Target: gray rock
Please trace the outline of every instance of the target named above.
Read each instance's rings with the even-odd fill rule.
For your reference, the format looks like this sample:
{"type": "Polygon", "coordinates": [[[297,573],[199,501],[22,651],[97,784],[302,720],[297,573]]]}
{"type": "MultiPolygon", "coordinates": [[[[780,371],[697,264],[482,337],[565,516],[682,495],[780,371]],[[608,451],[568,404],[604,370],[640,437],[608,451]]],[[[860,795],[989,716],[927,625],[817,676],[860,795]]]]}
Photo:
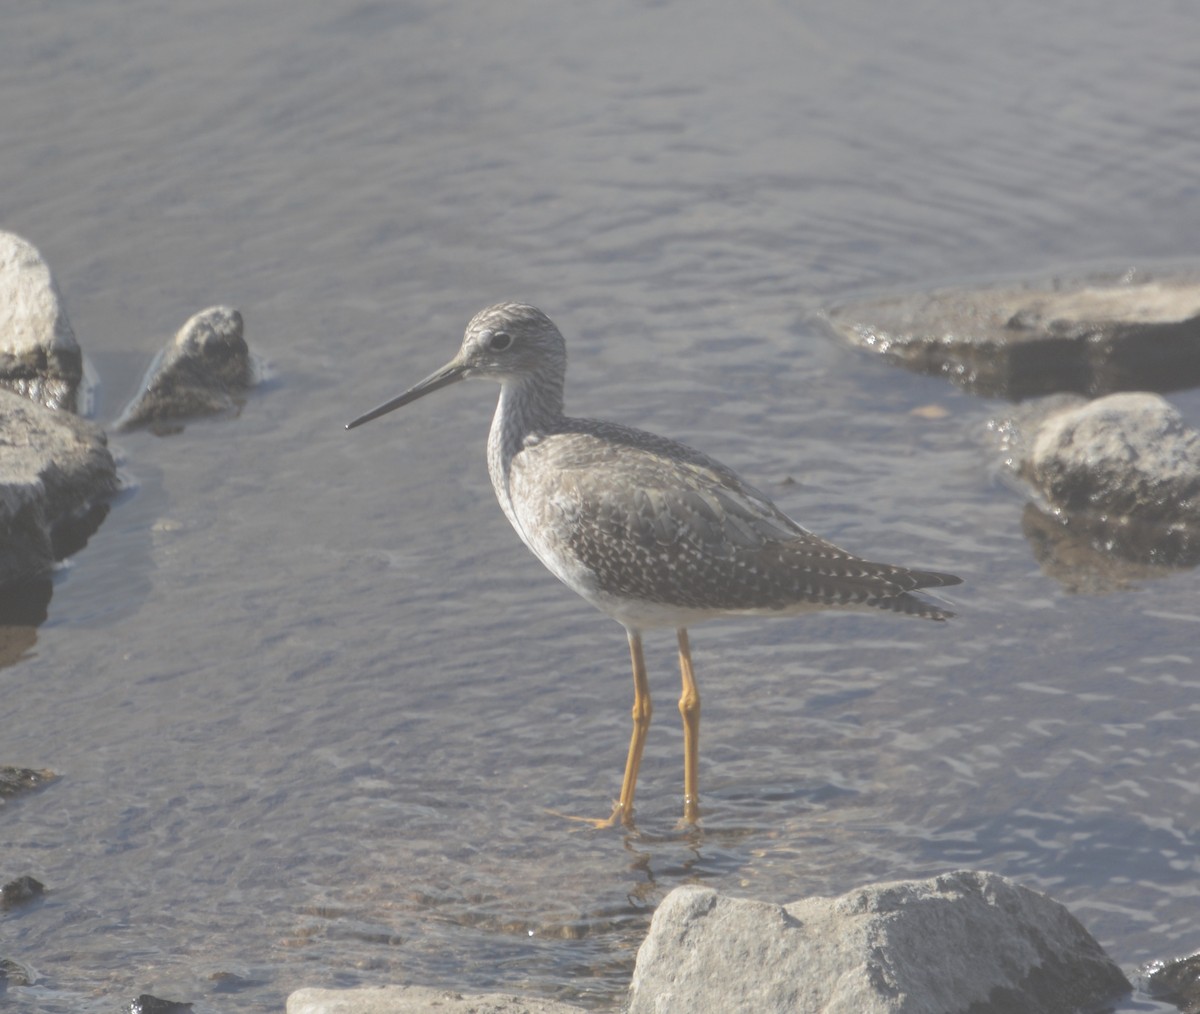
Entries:
{"type": "Polygon", "coordinates": [[[50,408],[77,411],[83,372],[82,356],[56,284],[46,263],[36,248],[15,234],[0,231],[0,385],[50,408]]]}
{"type": "Polygon", "coordinates": [[[885,884],[857,889],[839,898],[812,898],[785,906],[726,897],[702,887],[678,887],[660,904],[638,956],[630,994],[630,1014],[672,1011],[812,1012],[818,1014],[1062,1014],[1089,1009],[1130,992],[1131,985],[1084,929],[1059,903],[990,873],[955,872],[926,881],[885,884]]]}
{"type": "Polygon", "coordinates": [[[1200,522],[1200,434],[1186,426],[1177,410],[1157,393],[1115,394],[1052,414],[1042,423],[1031,446],[1025,472],[1044,491],[1052,504],[1070,512],[1085,510],[1160,520],[1167,508],[1180,519],[1200,522]]]}
{"type": "Polygon", "coordinates": [[[856,346],[872,350],[918,372],[943,375],[975,393],[1019,399],[1056,392],[1076,392],[1094,396],[1124,390],[1170,391],[1200,385],[1200,273],[1152,278],[1131,273],[1121,277],[1061,280],[1015,287],[956,290],[864,300],[831,308],[823,318],[834,334],[856,346]]]}
{"type": "Polygon", "coordinates": [[[106,500],[118,489],[116,470],[104,433],[92,423],[67,413],[54,411],[9,391],[0,390],[0,521],[0,591],[48,574],[54,562],[79,549],[99,524],[107,510],[106,500]]]}
{"type": "Polygon", "coordinates": [[[340,990],[311,988],[297,990],[288,997],[286,1008],[287,1014],[581,1014],[582,1008],[551,1001],[501,994],[464,994],[453,991],[414,986],[385,986],[379,987],[340,990]]]}
{"type": "Polygon", "coordinates": [[[1186,426],[1178,412],[1159,395],[1146,393],[1118,394],[1053,411],[1032,427],[1026,423],[1020,460],[1014,462],[1019,475],[1032,484],[1063,523],[1074,528],[1073,539],[1085,539],[1109,554],[1137,563],[1161,566],[1190,566],[1200,562],[1200,434],[1186,426]]]}
{"type": "Polygon", "coordinates": [[[138,394],[117,420],[115,427],[121,431],[147,427],[160,434],[179,431],[182,420],[193,417],[238,412],[243,404],[245,391],[257,382],[257,370],[243,336],[243,321],[239,310],[219,305],[205,310],[190,318],[152,364],[138,394]]]}

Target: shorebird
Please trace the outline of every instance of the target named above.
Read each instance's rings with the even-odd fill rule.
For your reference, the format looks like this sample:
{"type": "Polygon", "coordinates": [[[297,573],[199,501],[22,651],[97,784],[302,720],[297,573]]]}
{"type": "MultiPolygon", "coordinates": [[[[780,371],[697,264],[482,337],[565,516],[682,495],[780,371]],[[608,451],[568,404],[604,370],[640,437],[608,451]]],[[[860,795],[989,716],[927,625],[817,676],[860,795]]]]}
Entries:
{"type": "Polygon", "coordinates": [[[699,817],[698,758],[700,699],[692,667],[687,628],[704,619],[741,615],[790,615],[826,609],[879,609],[940,622],[953,614],[912,594],[913,590],[959,584],[958,576],[865,561],[816,536],[786,516],[772,501],[726,466],[679,442],[615,423],[567,417],[562,411],[567,349],[559,329],[537,307],[505,301],[482,310],[469,322],[458,355],[412,388],[346,424],[352,429],[461,380],[481,378],[500,383],[500,394],[487,445],[488,471],[501,508],[524,543],[557,578],[626,629],[634,678],[633,728],[620,793],[608,818],[590,822],[598,826],[632,825],[634,797],[652,706],[642,647],[643,630],[667,627],[676,629],[682,682],[679,704],[684,734],[684,822],[695,823],[699,817]]]}

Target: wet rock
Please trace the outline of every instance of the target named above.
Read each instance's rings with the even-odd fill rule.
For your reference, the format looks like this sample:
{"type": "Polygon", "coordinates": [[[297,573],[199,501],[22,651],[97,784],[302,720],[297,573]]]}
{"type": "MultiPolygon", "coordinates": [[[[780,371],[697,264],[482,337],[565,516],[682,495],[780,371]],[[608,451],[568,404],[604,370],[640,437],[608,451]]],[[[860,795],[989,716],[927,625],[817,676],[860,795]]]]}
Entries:
{"type": "Polygon", "coordinates": [[[1173,1004],[1184,1014],[1200,1014],[1200,952],[1189,956],[1168,961],[1156,961],[1145,966],[1139,970],[1137,986],[1142,992],[1154,999],[1173,1004]]]}
{"type": "Polygon", "coordinates": [[[30,243],[12,233],[0,232],[0,385],[49,408],[76,412],[83,375],[82,356],[56,284],[44,259],[30,243]]]}
{"type": "Polygon", "coordinates": [[[234,993],[244,990],[267,985],[266,980],[247,978],[232,972],[224,971],[214,973],[208,977],[213,986],[213,993],[234,993]]]}
{"type": "Polygon", "coordinates": [[[138,394],[115,423],[116,428],[125,431],[146,427],[161,435],[180,431],[182,420],[195,417],[238,412],[244,402],[245,391],[256,383],[257,370],[244,339],[242,315],[234,308],[217,306],[200,312],[188,320],[165,350],[155,359],[138,394]]]}
{"type": "Polygon", "coordinates": [[[8,911],[27,904],[43,896],[45,890],[43,885],[33,877],[24,875],[9,882],[0,888],[0,911],[8,911]]]}
{"type": "Polygon", "coordinates": [[[35,791],[60,777],[56,773],[45,769],[39,770],[0,765],[0,802],[25,793],[35,791]]]}
{"type": "Polygon", "coordinates": [[[709,888],[678,887],[660,904],[638,956],[630,994],[630,1014],[669,1010],[759,1011],[954,1014],[1059,1014],[1092,1009],[1131,991],[1130,984],[1081,925],[1059,903],[991,873],[955,872],[927,881],[893,883],[860,888],[838,898],[812,898],[785,906],[722,896],[709,888]]]}
{"type": "Polygon", "coordinates": [[[582,1008],[553,1001],[502,994],[463,994],[455,991],[413,986],[386,986],[343,990],[308,988],[295,991],[287,998],[286,1014],[581,1014],[582,1008]]]}
{"type": "Polygon", "coordinates": [[[193,1005],[189,1002],[176,1001],[161,999],[148,994],[142,994],[130,1003],[128,1008],[129,1014],[190,1014],[193,1005]]]}
{"type": "Polygon", "coordinates": [[[1178,412],[1159,395],[1144,393],[1115,394],[1091,402],[1059,397],[1025,406],[1007,420],[993,425],[1010,471],[1034,487],[1046,509],[1027,528],[1041,545],[1039,558],[1051,557],[1085,586],[1110,569],[1109,578],[1117,583],[1200,563],[1200,434],[1186,426],[1178,412]]]}
{"type": "Polygon", "coordinates": [[[828,310],[824,319],[836,335],[859,347],[875,351],[914,371],[945,376],[972,392],[1018,400],[1054,392],[1074,392],[1093,396],[1127,390],[1169,391],[1200,385],[1200,272],[1157,277],[1129,273],[1121,277],[1063,280],[1014,287],[956,290],[874,299],[842,305],[828,310]]]}
{"type": "Polygon", "coordinates": [[[0,619],[7,608],[17,608],[27,599],[22,586],[45,578],[53,563],[81,547],[107,514],[107,500],[118,488],[116,469],[103,432],[95,425],[70,414],[53,411],[9,391],[0,390],[0,445],[5,449],[0,459],[0,619]]]}
{"type": "Polygon", "coordinates": [[[33,970],[12,959],[0,959],[0,992],[7,986],[28,986],[37,981],[37,975],[33,970]]]}

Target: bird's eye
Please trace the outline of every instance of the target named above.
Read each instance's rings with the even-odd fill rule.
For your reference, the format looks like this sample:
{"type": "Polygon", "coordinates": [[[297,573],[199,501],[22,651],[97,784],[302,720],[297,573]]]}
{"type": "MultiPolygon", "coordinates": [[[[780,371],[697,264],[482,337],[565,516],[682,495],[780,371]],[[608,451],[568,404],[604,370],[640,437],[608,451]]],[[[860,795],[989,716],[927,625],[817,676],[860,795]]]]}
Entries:
{"type": "Polygon", "coordinates": [[[512,342],[512,338],[507,332],[499,331],[493,333],[488,341],[488,347],[490,351],[502,352],[511,346],[512,342]]]}

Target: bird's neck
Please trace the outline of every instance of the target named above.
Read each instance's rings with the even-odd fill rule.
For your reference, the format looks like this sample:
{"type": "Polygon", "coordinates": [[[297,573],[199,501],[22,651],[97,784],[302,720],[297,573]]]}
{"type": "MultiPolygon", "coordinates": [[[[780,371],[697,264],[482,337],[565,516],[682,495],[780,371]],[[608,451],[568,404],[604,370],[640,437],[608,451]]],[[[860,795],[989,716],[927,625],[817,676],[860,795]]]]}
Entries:
{"type": "Polygon", "coordinates": [[[534,378],[507,379],[502,385],[500,395],[489,436],[488,447],[489,468],[494,482],[507,475],[513,457],[519,453],[530,436],[550,431],[563,417],[563,378],[534,378]]]}

